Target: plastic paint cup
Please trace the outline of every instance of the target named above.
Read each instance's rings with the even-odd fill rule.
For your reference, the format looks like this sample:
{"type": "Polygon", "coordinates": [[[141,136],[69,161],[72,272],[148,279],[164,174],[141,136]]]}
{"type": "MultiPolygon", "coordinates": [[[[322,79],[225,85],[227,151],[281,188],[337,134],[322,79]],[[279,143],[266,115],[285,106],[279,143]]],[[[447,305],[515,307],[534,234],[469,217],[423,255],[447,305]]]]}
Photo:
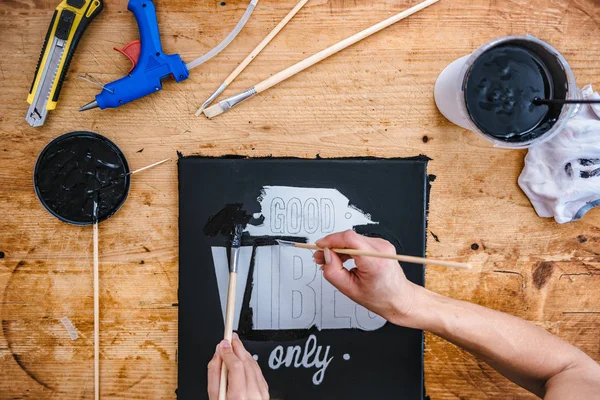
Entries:
{"type": "Polygon", "coordinates": [[[456,60],[446,67],[439,76],[435,84],[434,95],[437,107],[446,118],[455,124],[478,134],[493,143],[497,147],[518,149],[528,147],[548,140],[563,129],[567,122],[578,110],[578,105],[572,104],[547,106],[531,104],[534,98],[579,99],[580,95],[572,70],[562,55],[547,43],[531,35],[502,37],[488,42],[472,53],[456,60]]]}
{"type": "Polygon", "coordinates": [[[112,141],[96,133],[84,131],[77,131],[64,134],[51,141],[40,153],[34,171],[34,188],[41,203],[50,213],[62,221],[76,225],[90,225],[94,223],[94,202],[98,201],[98,222],[104,221],[118,211],[127,198],[130,186],[129,166],[123,153],[112,141]]]}

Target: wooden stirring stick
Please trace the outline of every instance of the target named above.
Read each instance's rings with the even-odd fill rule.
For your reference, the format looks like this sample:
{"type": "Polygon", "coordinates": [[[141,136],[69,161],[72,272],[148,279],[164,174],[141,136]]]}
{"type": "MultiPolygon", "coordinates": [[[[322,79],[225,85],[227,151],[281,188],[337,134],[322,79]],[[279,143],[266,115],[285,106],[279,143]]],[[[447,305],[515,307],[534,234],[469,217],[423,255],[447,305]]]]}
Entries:
{"type": "Polygon", "coordinates": [[[563,99],[546,99],[536,98],[533,100],[533,104],[539,105],[562,104],[600,104],[600,99],[569,99],[571,100],[563,99]]]}
{"type": "Polygon", "coordinates": [[[94,317],[94,396],[95,400],[99,400],[100,396],[100,385],[99,376],[100,372],[99,367],[99,308],[99,249],[98,226],[98,198],[96,198],[94,202],[93,216],[94,220],[93,227],[93,267],[94,317]]]}
{"type": "MultiPolygon", "coordinates": [[[[351,249],[338,249],[334,248],[330,251],[340,254],[372,257],[388,259],[419,264],[430,264],[447,267],[461,269],[470,269],[471,265],[467,263],[456,262],[450,261],[429,259],[427,258],[404,255],[382,253],[351,249]]],[[[277,239],[277,242],[281,245],[320,251],[325,249],[321,248],[314,244],[299,243],[290,241],[281,240],[277,239]]]]}

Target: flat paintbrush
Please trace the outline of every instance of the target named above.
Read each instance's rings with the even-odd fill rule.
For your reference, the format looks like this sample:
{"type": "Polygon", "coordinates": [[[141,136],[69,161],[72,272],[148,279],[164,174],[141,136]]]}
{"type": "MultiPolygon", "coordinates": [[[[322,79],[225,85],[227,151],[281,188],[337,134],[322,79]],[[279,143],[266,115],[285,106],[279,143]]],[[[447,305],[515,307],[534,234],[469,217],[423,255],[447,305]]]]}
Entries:
{"type": "MultiPolygon", "coordinates": [[[[229,266],[229,278],[226,308],[224,338],[230,342],[232,341],[234,312],[235,308],[237,283],[238,261],[244,227],[240,224],[236,224],[232,233],[229,266]]],[[[224,363],[221,364],[221,374],[219,394],[219,400],[226,400],[227,378],[227,369],[224,363]]]]}
{"type": "Polygon", "coordinates": [[[378,32],[403,19],[435,3],[440,0],[427,0],[374,25],[335,44],[309,57],[257,84],[253,87],[226,99],[208,108],[203,111],[207,118],[212,118],[221,114],[233,107],[257,94],[262,92],[283,81],[311,66],[336,53],[360,41],[373,34],[378,32]]]}
{"type": "Polygon", "coordinates": [[[300,0],[297,4],[279,23],[259,44],[242,62],[225,80],[221,85],[201,106],[194,115],[199,116],[205,108],[207,108],[229,85],[256,57],[270,42],[286,25],[309,0],[300,0]]]}
{"type": "MultiPolygon", "coordinates": [[[[366,251],[354,249],[344,249],[332,248],[330,250],[338,254],[342,254],[354,256],[364,256],[389,259],[418,264],[429,264],[460,269],[470,269],[471,265],[467,263],[456,262],[450,261],[429,259],[427,258],[404,255],[375,252],[366,251]]],[[[314,244],[308,244],[276,239],[279,245],[288,246],[293,246],[299,248],[321,251],[325,248],[321,248],[314,244]]]]}

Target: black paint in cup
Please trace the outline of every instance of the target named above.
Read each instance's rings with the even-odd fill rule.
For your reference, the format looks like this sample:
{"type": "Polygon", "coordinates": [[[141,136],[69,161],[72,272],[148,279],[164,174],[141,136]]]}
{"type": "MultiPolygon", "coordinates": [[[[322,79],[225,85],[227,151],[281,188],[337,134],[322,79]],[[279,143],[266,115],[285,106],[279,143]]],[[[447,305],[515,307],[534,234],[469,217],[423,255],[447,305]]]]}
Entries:
{"type": "Polygon", "coordinates": [[[550,132],[562,115],[565,105],[538,105],[533,102],[535,98],[556,99],[566,99],[569,92],[569,79],[562,56],[552,51],[541,41],[535,41],[525,37],[504,40],[485,50],[475,59],[467,72],[463,83],[464,99],[468,114],[481,133],[501,142],[514,143],[529,143],[550,132]]]}
{"type": "Polygon", "coordinates": [[[129,166],[123,153],[112,141],[94,132],[78,131],[64,134],[51,141],[39,155],[34,172],[34,187],[39,200],[50,213],[62,221],[76,225],[90,225],[94,223],[94,201],[98,200],[98,222],[104,221],[118,211],[127,198],[130,186],[129,166]]]}

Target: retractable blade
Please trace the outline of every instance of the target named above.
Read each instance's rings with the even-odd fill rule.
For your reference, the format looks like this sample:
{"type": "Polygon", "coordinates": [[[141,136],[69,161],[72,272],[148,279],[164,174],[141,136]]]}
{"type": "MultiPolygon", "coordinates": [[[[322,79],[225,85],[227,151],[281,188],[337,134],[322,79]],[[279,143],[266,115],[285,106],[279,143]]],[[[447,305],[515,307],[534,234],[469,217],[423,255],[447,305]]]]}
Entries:
{"type": "Polygon", "coordinates": [[[30,105],[25,119],[31,126],[35,127],[43,125],[49,111],[55,109],[63,82],[76,48],[83,33],[93,18],[100,13],[103,8],[103,0],[63,0],[57,7],[50,23],[27,100],[30,105]]]}

